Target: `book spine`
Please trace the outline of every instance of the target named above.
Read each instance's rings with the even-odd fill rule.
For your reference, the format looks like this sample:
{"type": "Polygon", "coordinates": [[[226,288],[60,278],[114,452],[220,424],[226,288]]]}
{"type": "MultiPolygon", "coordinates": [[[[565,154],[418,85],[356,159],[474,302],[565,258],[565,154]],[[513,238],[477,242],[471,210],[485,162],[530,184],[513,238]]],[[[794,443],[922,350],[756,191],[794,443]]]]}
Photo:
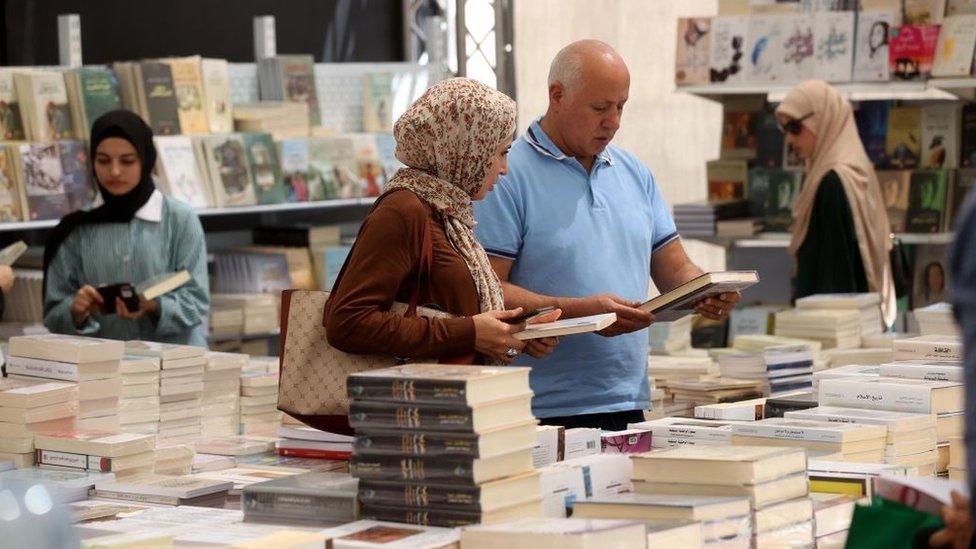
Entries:
{"type": "Polygon", "coordinates": [[[927,380],[932,381],[950,381],[963,383],[964,379],[964,371],[962,367],[958,366],[922,365],[913,365],[889,364],[887,365],[882,365],[880,371],[881,376],[886,377],[927,380]]]}
{"type": "MultiPolygon", "coordinates": [[[[665,427],[659,427],[654,429],[654,438],[683,439],[709,440],[718,443],[728,443],[731,439],[731,431],[718,431],[713,428],[705,427],[683,426],[667,426],[665,427]]],[[[653,438],[651,442],[656,442],[653,438]]]]}
{"type": "Polygon", "coordinates": [[[25,375],[50,379],[75,382],[79,381],[78,369],[77,365],[71,364],[52,362],[35,360],[21,357],[10,357],[6,366],[7,374],[25,375]]]}
{"type": "Polygon", "coordinates": [[[356,498],[354,494],[342,495],[311,495],[288,493],[266,493],[249,491],[244,489],[242,505],[245,514],[273,515],[295,519],[312,519],[318,521],[329,521],[342,522],[355,520],[356,510],[356,498]]]}
{"type": "Polygon", "coordinates": [[[350,398],[399,402],[435,403],[456,404],[467,405],[467,384],[463,382],[398,379],[381,379],[353,376],[347,380],[347,394],[350,398]]]}
{"type": "Polygon", "coordinates": [[[473,415],[472,410],[468,408],[446,409],[421,406],[389,405],[375,405],[352,401],[350,407],[349,422],[354,429],[369,428],[388,428],[446,430],[471,432],[473,426],[473,415]]]}
{"type": "Polygon", "coordinates": [[[894,360],[911,360],[915,359],[936,360],[962,361],[962,346],[919,342],[900,342],[896,341],[894,344],[894,360]]]}
{"type": "Polygon", "coordinates": [[[339,460],[344,461],[350,459],[351,452],[336,451],[313,449],[298,449],[280,448],[278,451],[278,456],[332,460],[339,460]]]}
{"type": "Polygon", "coordinates": [[[843,433],[815,428],[790,427],[761,425],[735,425],[733,429],[733,435],[786,440],[796,440],[816,442],[843,443],[843,433]]]}
{"type": "Polygon", "coordinates": [[[83,454],[79,454],[39,449],[35,449],[35,460],[37,465],[45,465],[69,468],[79,470],[87,470],[90,456],[83,454]]]}
{"type": "Polygon", "coordinates": [[[928,388],[903,385],[895,386],[886,386],[875,384],[851,382],[843,383],[844,380],[825,379],[820,382],[820,388],[819,405],[824,406],[836,406],[922,413],[932,413],[931,404],[931,394],[928,388]]]}
{"type": "Polygon", "coordinates": [[[415,456],[455,456],[476,458],[481,454],[477,438],[469,436],[448,434],[413,432],[390,434],[374,434],[358,432],[353,445],[355,453],[363,455],[376,454],[391,454],[415,456]]]}
{"type": "Polygon", "coordinates": [[[358,497],[360,502],[364,505],[403,506],[427,509],[432,508],[446,508],[475,512],[481,512],[481,492],[478,486],[438,486],[421,483],[398,483],[372,482],[364,480],[360,482],[358,497]]]}
{"type": "Polygon", "coordinates": [[[422,509],[418,508],[371,505],[363,505],[360,512],[360,519],[368,519],[387,522],[394,522],[427,526],[432,526],[452,528],[480,523],[482,517],[480,513],[468,513],[455,511],[422,509]]]}
{"type": "Polygon", "coordinates": [[[90,497],[145,503],[165,505],[178,505],[180,502],[180,498],[169,496],[165,496],[124,492],[107,492],[96,489],[90,491],[90,497]]]}
{"type": "Polygon", "coordinates": [[[420,481],[427,480],[454,483],[469,483],[473,481],[473,464],[471,460],[446,459],[442,458],[435,460],[431,459],[391,456],[366,456],[352,455],[349,461],[349,469],[352,476],[364,479],[387,480],[409,480],[420,481]]]}

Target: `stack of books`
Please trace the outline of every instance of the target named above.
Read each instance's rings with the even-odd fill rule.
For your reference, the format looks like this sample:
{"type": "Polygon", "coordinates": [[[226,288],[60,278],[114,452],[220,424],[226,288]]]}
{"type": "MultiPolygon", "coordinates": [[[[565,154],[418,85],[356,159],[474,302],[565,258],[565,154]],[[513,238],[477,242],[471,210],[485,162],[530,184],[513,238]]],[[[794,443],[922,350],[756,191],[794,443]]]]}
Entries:
{"type": "Polygon", "coordinates": [[[932,381],[949,381],[963,383],[964,379],[963,363],[958,361],[943,360],[903,360],[884,363],[879,366],[879,372],[882,377],[888,377],[908,379],[918,379],[932,381]]]}
{"type": "Polygon", "coordinates": [[[914,309],[915,318],[918,324],[921,335],[952,335],[959,336],[961,332],[953,314],[951,304],[942,302],[914,309]]]}
{"type": "Polygon", "coordinates": [[[226,304],[218,305],[212,303],[209,313],[208,322],[209,332],[212,337],[237,337],[243,335],[244,325],[244,313],[243,309],[226,304]]]}
{"type": "Polygon", "coordinates": [[[670,383],[682,380],[699,381],[716,377],[719,372],[717,363],[707,356],[701,357],[679,357],[673,356],[651,355],[648,361],[648,375],[649,383],[657,390],[663,391],[663,398],[659,393],[661,408],[658,410],[666,416],[685,415],[691,415],[694,405],[686,401],[676,402],[673,393],[670,389],[670,383]]]}
{"type": "Polygon", "coordinates": [[[965,441],[963,437],[951,437],[949,440],[949,451],[950,457],[948,467],[948,477],[952,480],[967,481],[968,477],[968,467],[966,445],[965,441]]]}
{"type": "Polygon", "coordinates": [[[748,213],[748,203],[744,200],[728,200],[726,201],[704,202],[681,204],[674,205],[674,218],[679,234],[690,237],[707,237],[716,235],[716,222],[718,221],[745,217],[748,213]]]}
{"type": "Polygon", "coordinates": [[[797,299],[796,304],[797,309],[806,310],[826,309],[831,310],[848,310],[857,311],[860,315],[860,332],[863,337],[883,333],[883,324],[880,306],[880,295],[876,293],[853,293],[851,294],[819,294],[797,299]]]}
{"type": "Polygon", "coordinates": [[[187,444],[170,444],[165,446],[157,445],[154,456],[154,473],[158,475],[186,475],[191,473],[195,454],[195,449],[193,445],[187,444]]]}
{"type": "Polygon", "coordinates": [[[120,341],[57,334],[11,337],[8,350],[11,358],[7,367],[8,373],[50,379],[75,381],[78,386],[78,428],[119,432],[118,414],[121,385],[119,366],[123,354],[124,344],[120,341]]]}
{"type": "Polygon", "coordinates": [[[152,357],[160,360],[160,414],[158,434],[158,446],[165,446],[192,442],[200,436],[201,407],[201,399],[203,391],[203,375],[206,362],[204,349],[198,347],[142,341],[131,341],[126,343],[126,352],[131,355],[152,357]]]}
{"type": "Polygon", "coordinates": [[[97,431],[73,430],[40,434],[35,436],[35,462],[43,468],[47,468],[112,473],[119,479],[142,475],[152,474],[154,469],[154,437],[150,435],[125,433],[115,434],[97,431]]]}
{"type": "Polygon", "coordinates": [[[160,407],[159,393],[160,389],[160,360],[155,357],[144,357],[128,355],[120,362],[120,371],[122,383],[119,412],[120,431],[127,433],[158,434],[159,427],[160,407]]]}
{"type": "Polygon", "coordinates": [[[574,501],[592,497],[608,497],[632,491],[633,485],[631,480],[633,468],[630,458],[623,454],[596,454],[577,457],[554,463],[538,469],[539,476],[538,481],[540,493],[542,497],[542,512],[544,517],[564,518],[572,513],[572,505],[574,501]]]}
{"type": "Polygon", "coordinates": [[[47,488],[50,498],[57,502],[66,504],[86,500],[89,496],[89,492],[99,481],[114,481],[114,474],[88,471],[64,471],[33,468],[24,468],[0,472],[0,483],[18,483],[31,486],[41,484],[47,488]]]}
{"type": "Polygon", "coordinates": [[[855,505],[859,504],[870,505],[869,500],[859,498],[844,494],[822,493],[812,492],[810,497],[813,501],[815,524],[816,547],[844,547],[852,520],[855,505]]]}
{"type": "Polygon", "coordinates": [[[241,311],[243,319],[242,333],[246,335],[253,334],[263,334],[277,331],[279,327],[278,308],[278,300],[276,294],[266,293],[239,293],[235,294],[227,293],[216,293],[211,296],[212,307],[221,310],[229,309],[241,311]]]}
{"type": "Polygon", "coordinates": [[[43,271],[39,269],[13,269],[14,283],[9,293],[5,294],[4,322],[18,322],[30,324],[43,324],[43,302],[40,298],[43,284],[43,271]]]}
{"type": "Polygon", "coordinates": [[[825,379],[845,378],[866,379],[878,378],[880,374],[880,365],[847,365],[814,372],[813,379],[812,391],[815,395],[819,395],[819,389],[821,381],[825,379]]]}
{"type": "Polygon", "coordinates": [[[744,421],[756,421],[763,419],[766,401],[766,397],[731,403],[723,403],[700,406],[696,406],[694,410],[694,417],[699,419],[729,421],[727,420],[744,421]]]}
{"type": "Polygon", "coordinates": [[[649,328],[649,341],[651,354],[660,355],[667,355],[690,348],[691,344],[692,320],[694,315],[689,315],[671,322],[654,322],[649,328]]]}
{"type": "Polygon", "coordinates": [[[242,373],[240,380],[240,405],[239,434],[247,435],[274,436],[281,423],[281,413],[277,408],[279,376],[277,371],[272,372],[264,372],[242,373]]]}
{"type": "Polygon", "coordinates": [[[776,314],[775,334],[779,336],[812,339],[819,341],[824,349],[841,348],[857,348],[861,346],[861,326],[862,320],[861,313],[857,310],[833,309],[794,309],[780,312],[776,314]]]}
{"type": "Polygon", "coordinates": [[[234,483],[185,476],[145,475],[120,481],[116,480],[97,481],[90,496],[102,499],[118,500],[159,505],[190,505],[202,507],[222,507],[234,483]]]}
{"type": "Polygon", "coordinates": [[[321,122],[320,107],[316,87],[316,81],[314,72],[314,58],[310,55],[279,55],[261,59],[258,65],[258,74],[259,94],[262,101],[286,101],[302,103],[307,105],[309,110],[309,126],[318,126],[321,122]]]}
{"type": "Polygon", "coordinates": [[[850,365],[879,365],[893,360],[893,349],[889,346],[885,347],[852,349],[828,349],[821,354],[826,362],[826,368],[835,368],[850,365]]]}
{"type": "Polygon", "coordinates": [[[690,445],[731,445],[733,421],[714,421],[689,418],[678,418],[668,417],[628,425],[628,427],[646,429],[652,431],[652,447],[657,448],[665,448],[690,445]]]}
{"type": "Polygon", "coordinates": [[[248,355],[229,353],[209,352],[205,355],[207,361],[203,378],[203,402],[201,410],[201,435],[212,437],[232,436],[238,434],[240,413],[240,379],[242,370],[248,362],[248,355]]]}
{"type": "Polygon", "coordinates": [[[257,133],[268,133],[272,135],[275,141],[291,138],[308,137],[310,129],[307,104],[287,102],[263,101],[256,103],[235,103],[233,110],[234,126],[236,132],[257,133]]]}
{"type": "Polygon", "coordinates": [[[748,445],[783,446],[801,448],[820,459],[839,461],[880,462],[884,460],[887,431],[885,425],[876,425],[849,423],[832,423],[825,421],[815,421],[778,417],[773,417],[746,424],[740,424],[733,426],[732,444],[737,445],[748,445]]]}
{"type": "Polygon", "coordinates": [[[799,391],[810,390],[812,384],[813,366],[813,357],[808,345],[770,346],[758,354],[733,350],[717,354],[719,367],[723,377],[744,380],[750,380],[760,384],[762,395],[776,397],[799,391]]]}
{"type": "Polygon", "coordinates": [[[826,406],[820,406],[810,409],[785,412],[785,417],[791,419],[832,422],[842,424],[880,425],[887,428],[884,463],[918,468],[918,472],[924,475],[934,475],[937,458],[937,436],[936,417],[930,414],[924,414],[826,406]]]}
{"type": "Polygon", "coordinates": [[[948,335],[928,335],[903,339],[898,339],[893,342],[894,360],[900,361],[907,360],[928,360],[963,361],[963,344],[960,336],[948,335]]]}
{"type": "Polygon", "coordinates": [[[278,440],[275,445],[279,455],[293,457],[321,459],[347,460],[352,453],[354,437],[350,436],[327,432],[305,426],[282,426],[277,429],[278,440]]]}
{"type": "Polygon", "coordinates": [[[532,415],[528,368],[496,368],[426,364],[414,364],[349,375],[346,389],[351,400],[349,420],[357,435],[349,465],[351,474],[360,479],[361,517],[442,526],[498,522],[542,515],[538,474],[532,467],[532,451],[536,441],[535,421],[532,415]],[[489,495],[500,492],[507,495],[488,499],[489,495]]]}
{"type": "MultiPolygon", "coordinates": [[[[556,547],[591,548],[610,547],[622,549],[640,549],[648,546],[649,541],[648,526],[639,521],[619,520],[542,518],[542,519],[525,518],[517,521],[503,524],[465,527],[460,532],[461,545],[467,549],[494,549],[500,547],[518,547],[547,548],[556,547]]],[[[688,547],[701,547],[702,536],[699,528],[691,524],[689,533],[680,533],[675,537],[665,537],[665,543],[651,545],[655,547],[675,546],[688,547]]],[[[440,541],[443,545],[423,545],[428,548],[453,546],[446,540],[440,541]]],[[[672,533],[673,525],[667,532],[672,533]]]]}
{"type": "Polygon", "coordinates": [[[244,512],[244,521],[294,525],[325,526],[342,524],[354,521],[358,515],[357,489],[359,481],[347,474],[330,472],[307,472],[249,485],[242,488],[241,505],[244,512]]]}
{"type": "Polygon", "coordinates": [[[763,396],[761,383],[757,381],[716,377],[702,380],[675,380],[669,382],[668,389],[674,397],[675,405],[685,404],[692,409],[697,405],[703,405],[727,402],[735,402],[763,396]]]}
{"type": "Polygon", "coordinates": [[[73,428],[78,408],[78,387],[72,383],[28,378],[0,378],[0,461],[10,461],[17,467],[30,467],[34,461],[34,434],[51,429],[73,428]]]}
{"type": "MultiPolygon", "coordinates": [[[[801,449],[762,446],[732,446],[702,445],[671,448],[633,456],[635,493],[663,496],[746,498],[747,506],[736,508],[741,514],[718,515],[703,522],[705,544],[751,537],[753,546],[809,546],[813,540],[812,507],[806,473],[807,457],[801,449]]],[[[662,504],[666,504],[668,497],[661,497],[662,504]]]]}
{"type": "Polygon", "coordinates": [[[804,345],[808,346],[815,360],[819,357],[822,346],[820,342],[807,338],[799,338],[760,334],[744,334],[736,337],[733,343],[733,348],[740,351],[746,352],[759,353],[767,348],[772,347],[795,345],[804,345]]]}

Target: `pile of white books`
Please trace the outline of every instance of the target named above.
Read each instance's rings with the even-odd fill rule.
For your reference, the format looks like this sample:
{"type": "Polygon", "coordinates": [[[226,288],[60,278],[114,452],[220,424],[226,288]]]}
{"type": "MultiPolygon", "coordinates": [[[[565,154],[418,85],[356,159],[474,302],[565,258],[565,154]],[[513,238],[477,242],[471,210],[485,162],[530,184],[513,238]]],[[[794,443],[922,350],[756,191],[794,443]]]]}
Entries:
{"type": "Polygon", "coordinates": [[[884,456],[885,463],[917,468],[922,475],[934,475],[937,458],[937,437],[936,416],[927,414],[826,406],[821,406],[810,409],[785,412],[785,418],[790,419],[831,422],[841,424],[858,424],[883,426],[887,429],[884,456]]]}
{"type": "Polygon", "coordinates": [[[632,491],[633,485],[631,480],[633,469],[632,463],[628,456],[623,454],[597,454],[579,457],[557,462],[538,469],[538,486],[542,499],[542,517],[564,518],[571,513],[574,501],[595,497],[608,497],[632,491]]]}
{"type": "Polygon", "coordinates": [[[118,479],[153,473],[155,458],[154,451],[155,441],[152,435],[125,433],[117,434],[86,430],[65,431],[39,434],[35,436],[35,462],[43,468],[113,473],[118,479]]]}
{"type": "Polygon", "coordinates": [[[77,336],[54,334],[23,336],[11,338],[8,349],[10,357],[7,367],[8,374],[41,378],[74,381],[78,386],[78,403],[77,424],[78,428],[114,432],[119,432],[119,399],[121,392],[121,382],[119,366],[123,353],[124,344],[118,341],[77,336]]]}
{"type": "Polygon", "coordinates": [[[0,378],[0,461],[12,461],[16,467],[29,467],[34,463],[34,435],[39,432],[52,429],[69,429],[74,427],[78,406],[78,389],[76,384],[43,379],[25,378],[0,378]]]}
{"type": "Polygon", "coordinates": [[[953,480],[967,481],[968,477],[968,467],[966,445],[965,441],[963,437],[951,437],[949,440],[949,449],[950,457],[948,467],[948,477],[953,480]]]}
{"type": "Polygon", "coordinates": [[[878,425],[851,423],[836,423],[789,418],[776,417],[732,426],[732,443],[736,445],[779,446],[802,448],[810,454],[819,458],[839,461],[880,462],[884,461],[887,430],[884,425],[878,425]]]}
{"type": "Polygon", "coordinates": [[[203,389],[203,376],[206,363],[205,350],[201,347],[141,341],[131,341],[126,343],[126,352],[131,355],[152,357],[160,360],[159,415],[158,446],[164,446],[192,442],[200,436],[201,409],[203,389]]]}
{"type": "Polygon", "coordinates": [[[860,316],[860,332],[862,337],[880,334],[883,330],[883,323],[880,306],[880,295],[876,293],[853,293],[841,294],[819,294],[797,299],[796,304],[797,309],[824,309],[856,311],[860,316]]]}
{"type": "Polygon", "coordinates": [[[323,431],[307,426],[290,427],[282,426],[277,429],[278,440],[275,445],[277,451],[280,455],[289,456],[328,459],[347,459],[352,452],[354,437],[323,431]]]}
{"type": "Polygon", "coordinates": [[[879,365],[883,363],[892,361],[893,357],[893,348],[889,347],[849,349],[831,349],[823,351],[822,354],[827,364],[827,368],[835,368],[854,364],[859,365],[879,365]]]}
{"type": "Polygon", "coordinates": [[[700,380],[674,380],[669,382],[668,390],[673,396],[675,405],[686,404],[689,409],[693,409],[697,405],[702,405],[726,402],[735,402],[763,396],[761,382],[753,380],[736,379],[716,377],[700,380]]]}
{"type": "Polygon", "coordinates": [[[717,354],[722,376],[734,379],[751,380],[761,384],[761,390],[764,396],[780,396],[798,391],[809,390],[811,386],[814,365],[813,356],[808,345],[789,345],[785,346],[771,346],[758,353],[731,350],[717,354]]]}
{"type": "Polygon", "coordinates": [[[876,378],[880,376],[880,365],[859,365],[853,364],[814,372],[812,390],[815,395],[819,395],[819,389],[821,381],[825,379],[847,378],[866,379],[876,378]]]}
{"type": "Polygon", "coordinates": [[[806,345],[810,350],[815,360],[819,357],[822,347],[820,342],[810,338],[805,338],[787,337],[775,335],[763,335],[742,335],[737,337],[733,343],[733,348],[742,352],[760,353],[767,348],[772,347],[795,345],[806,345]]]}
{"type": "Polygon", "coordinates": [[[242,354],[209,352],[205,355],[207,360],[203,381],[203,402],[201,412],[201,434],[210,437],[230,436],[238,434],[240,412],[240,381],[242,369],[248,364],[248,356],[242,354]]]}
{"type": "Polygon", "coordinates": [[[265,372],[243,373],[240,378],[240,407],[239,434],[246,435],[252,435],[273,436],[281,424],[282,414],[277,408],[279,376],[276,372],[265,372]]]}
{"type": "Polygon", "coordinates": [[[705,377],[718,375],[719,371],[717,363],[711,358],[707,356],[701,357],[682,357],[651,355],[648,361],[648,377],[664,381],[678,379],[701,379],[705,377]]]}
{"type": "MultiPolygon", "coordinates": [[[[675,506],[688,512],[688,507],[698,508],[689,518],[702,521],[705,544],[726,541],[733,543],[743,538],[752,540],[752,546],[809,546],[813,540],[813,514],[806,474],[807,459],[802,449],[752,446],[696,445],[670,448],[633,456],[634,474],[634,491],[638,494],[658,496],[656,506],[675,506]],[[744,504],[723,503],[715,499],[708,502],[707,498],[742,498],[744,504]],[[710,512],[700,506],[710,506],[714,511],[710,512]]],[[[637,518],[629,514],[618,518],[637,518]]],[[[654,518],[647,514],[641,514],[646,518],[654,518]]],[[[574,517],[578,510],[574,505],[574,517]]]]}
{"type": "Polygon", "coordinates": [[[835,309],[794,309],[780,312],[776,314],[775,334],[779,336],[804,338],[819,341],[824,349],[841,348],[857,348],[861,346],[861,317],[859,312],[855,310],[835,309]]]}
{"type": "Polygon", "coordinates": [[[895,340],[893,344],[894,354],[893,359],[898,361],[905,360],[930,360],[963,361],[963,344],[961,338],[956,335],[926,335],[915,337],[895,340]]]}
{"type": "Polygon", "coordinates": [[[933,304],[925,307],[917,308],[913,311],[918,324],[921,335],[960,335],[960,328],[954,317],[951,304],[943,302],[933,304]]]}
{"type": "Polygon", "coordinates": [[[277,331],[279,327],[278,306],[278,301],[275,295],[271,294],[212,294],[211,299],[211,305],[219,309],[236,309],[242,311],[243,319],[243,334],[259,334],[277,331]]]}
{"type": "Polygon", "coordinates": [[[692,314],[671,322],[654,322],[649,328],[650,354],[661,355],[668,355],[691,347],[692,314]]]}
{"type": "Polygon", "coordinates": [[[126,433],[157,434],[159,429],[160,407],[160,360],[155,357],[127,355],[121,362],[120,367],[122,385],[119,412],[120,431],[126,433]]]}
{"type": "Polygon", "coordinates": [[[71,503],[86,500],[89,496],[89,491],[100,481],[114,481],[114,474],[88,471],[65,471],[34,468],[25,468],[0,472],[0,484],[9,482],[33,485],[42,484],[47,488],[53,500],[62,503],[71,503]]]}
{"type": "Polygon", "coordinates": [[[711,445],[731,445],[732,437],[732,426],[739,422],[729,421],[705,420],[690,418],[679,418],[668,417],[659,419],[629,424],[628,428],[644,429],[652,431],[652,447],[657,448],[664,448],[682,446],[711,445]]]}
{"type": "Polygon", "coordinates": [[[158,475],[185,475],[191,473],[195,454],[195,449],[193,445],[187,444],[172,444],[164,446],[157,445],[154,456],[154,472],[158,475]]]}
{"type": "Polygon", "coordinates": [[[147,503],[159,505],[190,505],[205,506],[223,503],[234,483],[186,476],[145,475],[123,480],[106,480],[96,482],[91,496],[102,499],[116,499],[141,503],[147,503]]]}
{"type": "Polygon", "coordinates": [[[755,421],[763,419],[766,400],[766,397],[754,399],[730,403],[724,403],[696,406],[694,410],[694,417],[700,419],[730,421],[728,420],[743,421],[755,421]]]}

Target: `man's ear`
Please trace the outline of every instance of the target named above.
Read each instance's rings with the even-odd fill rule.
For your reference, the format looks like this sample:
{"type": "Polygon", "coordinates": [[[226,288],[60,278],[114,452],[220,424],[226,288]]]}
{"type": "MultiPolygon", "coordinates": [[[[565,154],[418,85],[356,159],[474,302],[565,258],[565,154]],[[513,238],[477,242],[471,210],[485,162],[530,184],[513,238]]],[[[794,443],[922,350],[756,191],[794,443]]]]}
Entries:
{"type": "Polygon", "coordinates": [[[566,96],[564,86],[559,82],[555,82],[549,86],[549,94],[550,106],[559,107],[565,98],[566,96]]]}

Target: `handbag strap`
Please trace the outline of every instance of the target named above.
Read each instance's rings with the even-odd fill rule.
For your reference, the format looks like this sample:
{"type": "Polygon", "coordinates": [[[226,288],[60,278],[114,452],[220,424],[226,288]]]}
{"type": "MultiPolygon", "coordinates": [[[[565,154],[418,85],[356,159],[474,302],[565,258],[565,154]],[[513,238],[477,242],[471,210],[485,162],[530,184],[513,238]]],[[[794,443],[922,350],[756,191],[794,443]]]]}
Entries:
{"type": "MultiPolygon", "coordinates": [[[[429,292],[433,259],[433,250],[430,215],[425,218],[422,236],[421,253],[418,264],[416,284],[409,301],[405,317],[411,317],[416,316],[416,311],[421,299],[421,283],[424,278],[428,281],[428,294],[429,292]]],[[[331,301],[335,293],[335,289],[338,288],[364,228],[361,226],[357,234],[357,238],[353,245],[336,278],[328,301],[331,301]]],[[[386,193],[377,199],[370,210],[370,215],[376,209],[384,198],[398,191],[386,193]]],[[[328,312],[329,302],[324,309],[328,312]]],[[[325,322],[326,315],[323,315],[323,326],[325,322]]],[[[425,203],[426,208],[430,211],[430,206],[425,203]]]]}

